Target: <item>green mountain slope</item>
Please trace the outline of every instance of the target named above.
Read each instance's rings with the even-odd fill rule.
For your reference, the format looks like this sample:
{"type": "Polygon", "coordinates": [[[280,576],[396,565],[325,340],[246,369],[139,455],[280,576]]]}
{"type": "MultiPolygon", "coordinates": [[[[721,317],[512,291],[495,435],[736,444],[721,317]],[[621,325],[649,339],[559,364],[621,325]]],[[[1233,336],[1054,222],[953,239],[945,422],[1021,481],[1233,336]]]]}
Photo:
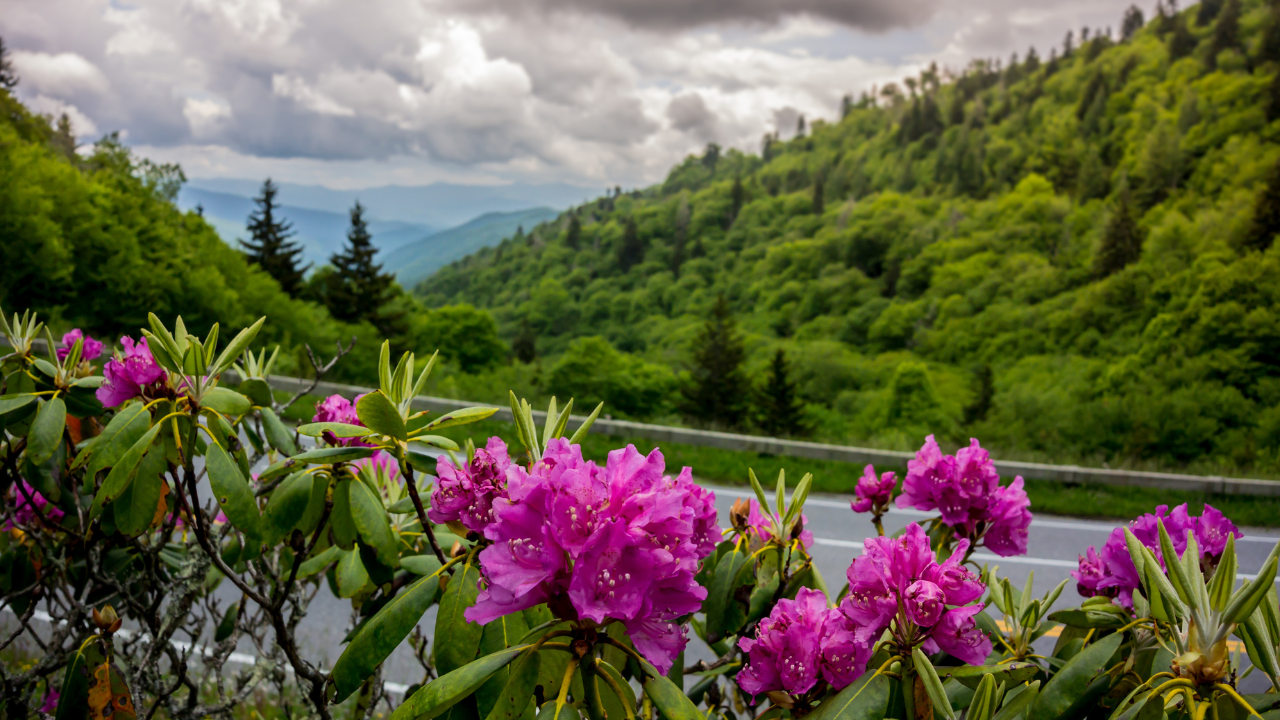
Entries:
{"type": "Polygon", "coordinates": [[[411,287],[429,276],[445,264],[497,243],[504,238],[513,235],[520,227],[530,227],[555,218],[559,213],[551,208],[540,207],[512,212],[492,212],[481,215],[462,225],[434,233],[396,248],[386,255],[382,260],[388,270],[394,274],[402,286],[411,287]]]}
{"type": "Polygon", "coordinates": [[[1073,48],[1002,65],[978,61],[951,80],[932,70],[876,98],[851,102],[840,122],[812,124],[808,135],[781,142],[767,138],[761,156],[714,150],[686,160],[659,187],[598,199],[576,210],[582,228],[574,248],[565,217],[443,268],[416,289],[428,304],[466,302],[492,310],[508,340],[527,322],[543,355],[563,354],[575,337],[602,335],[616,347],[680,370],[689,366],[689,344],[718,294],[727,296],[745,333],[751,368],[757,378],[776,347],[788,349],[818,438],[915,449],[926,431],[958,443],[972,434],[1008,456],[1271,474],[1280,470],[1280,256],[1269,232],[1255,233],[1255,207],[1280,153],[1280,22],[1264,0],[1227,1],[1217,16],[1197,22],[1198,8],[1152,20],[1123,41],[1097,36],[1073,48]],[[635,242],[626,242],[627,222],[635,221],[635,242]]]}

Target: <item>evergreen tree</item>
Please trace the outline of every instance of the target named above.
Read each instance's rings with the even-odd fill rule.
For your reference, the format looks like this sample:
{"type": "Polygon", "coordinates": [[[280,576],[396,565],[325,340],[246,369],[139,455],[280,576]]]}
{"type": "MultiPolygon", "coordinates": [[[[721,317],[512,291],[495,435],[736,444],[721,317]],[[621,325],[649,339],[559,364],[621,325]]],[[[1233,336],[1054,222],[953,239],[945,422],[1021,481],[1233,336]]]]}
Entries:
{"type": "Polygon", "coordinates": [[[854,108],[854,100],[851,94],[846,93],[842,98],[841,103],[841,119],[847,118],[854,108]]]}
{"type": "Polygon", "coordinates": [[[19,82],[19,78],[14,70],[9,54],[2,37],[0,37],[0,87],[8,91],[12,92],[19,82]]]}
{"type": "Polygon", "coordinates": [[[577,212],[571,212],[570,214],[566,236],[566,246],[575,251],[580,248],[581,225],[577,212]]]}
{"type": "Polygon", "coordinates": [[[798,397],[796,382],[791,378],[789,366],[785,351],[779,347],[775,353],[764,385],[759,393],[757,426],[768,435],[777,437],[798,436],[806,434],[802,403],[798,397]]]}
{"type": "Polygon", "coordinates": [[[824,181],[819,177],[815,182],[813,187],[812,206],[812,213],[821,217],[824,211],[824,181]]]}
{"type": "Polygon", "coordinates": [[[692,348],[694,365],[691,372],[691,384],[683,389],[682,411],[690,419],[714,426],[733,428],[741,426],[745,415],[750,386],[742,367],[745,356],[745,346],[737,331],[727,300],[721,295],[714,306],[711,315],[695,340],[692,348]]]}
{"type": "Polygon", "coordinates": [[[1267,20],[1264,26],[1262,39],[1259,44],[1258,55],[1258,62],[1262,63],[1273,62],[1280,62],[1280,2],[1273,0],[1269,3],[1270,7],[1267,20]]]}
{"type": "Polygon", "coordinates": [[[1145,22],[1143,14],[1140,8],[1135,5],[1130,5],[1124,14],[1122,23],[1121,36],[1123,41],[1130,41],[1136,34],[1144,26],[1145,22]]]}
{"type": "Polygon", "coordinates": [[[734,184],[731,189],[731,194],[730,225],[737,219],[745,200],[745,194],[740,175],[735,177],[734,184]]]}
{"type": "Polygon", "coordinates": [[[977,385],[973,402],[965,407],[963,423],[967,426],[985,420],[991,409],[995,393],[992,368],[987,364],[983,364],[977,372],[975,380],[977,385]]]}
{"type": "Polygon", "coordinates": [[[717,144],[713,142],[707,144],[704,154],[701,159],[702,164],[713,173],[715,170],[721,155],[721,147],[717,144]]]}
{"type": "Polygon", "coordinates": [[[1169,42],[1169,52],[1171,60],[1178,60],[1191,54],[1197,48],[1197,40],[1187,27],[1185,18],[1181,15],[1173,15],[1172,20],[1173,29],[1169,42]]]}
{"type": "Polygon", "coordinates": [[[627,219],[621,241],[618,250],[618,260],[623,273],[627,272],[633,267],[641,263],[644,258],[644,247],[639,237],[636,222],[633,216],[627,219]]]}
{"type": "Polygon", "coordinates": [[[1275,72],[1269,85],[1267,98],[1266,115],[1268,122],[1280,119],[1280,72],[1275,72]]]}
{"type": "Polygon", "coordinates": [[[279,189],[269,178],[264,181],[260,195],[254,199],[257,209],[249,216],[247,227],[252,240],[240,242],[249,261],[259,266],[276,280],[284,291],[292,297],[297,297],[306,271],[310,266],[300,267],[300,257],[303,251],[302,245],[288,241],[295,234],[290,223],[277,216],[278,205],[276,198],[279,189]]]}
{"type": "Polygon", "coordinates": [[[1117,200],[1104,228],[1099,249],[1093,260],[1094,274],[1100,278],[1107,277],[1140,258],[1142,246],[1142,240],[1133,209],[1127,182],[1122,181],[1122,186],[1118,194],[1117,200]]]}
{"type": "Polygon", "coordinates": [[[64,112],[60,115],[50,142],[68,159],[74,161],[76,157],[76,150],[77,144],[72,125],[68,115],[64,112]]]}
{"type": "Polygon", "coordinates": [[[1040,58],[1034,46],[1031,46],[1028,50],[1024,66],[1027,73],[1032,74],[1036,72],[1040,67],[1040,58]]]}
{"type": "Polygon", "coordinates": [[[1280,233],[1280,161],[1269,172],[1264,188],[1257,198],[1251,227],[1244,241],[1245,249],[1265,251],[1271,247],[1277,234],[1280,233]]]}
{"type": "Polygon", "coordinates": [[[1239,23],[1241,11],[1239,0],[1226,0],[1218,16],[1209,49],[1208,64],[1210,69],[1216,68],[1217,57],[1219,53],[1229,49],[1237,49],[1241,48],[1239,23]]]}
{"type": "Polygon", "coordinates": [[[687,193],[682,193],[680,201],[675,218],[671,262],[671,271],[678,280],[680,272],[680,268],[684,261],[688,227],[691,215],[690,208],[688,202],[687,193]]]}
{"type": "Polygon", "coordinates": [[[347,242],[342,251],[331,256],[330,263],[335,270],[327,278],[325,301],[333,317],[346,322],[376,321],[394,280],[394,275],[381,273],[382,266],[373,262],[378,249],[372,245],[372,236],[368,231],[364,207],[357,201],[350,211],[350,228],[347,235],[347,242]]]}
{"type": "Polygon", "coordinates": [[[1223,0],[1201,0],[1196,17],[1197,26],[1204,27],[1208,26],[1218,15],[1223,8],[1224,4],[1223,0]]]}
{"type": "Polygon", "coordinates": [[[520,330],[512,344],[512,350],[515,357],[522,363],[531,363],[536,357],[536,336],[527,318],[521,320],[520,330]]]}
{"type": "Polygon", "coordinates": [[[804,115],[800,115],[797,122],[796,133],[795,138],[803,138],[806,133],[806,123],[804,115]]]}

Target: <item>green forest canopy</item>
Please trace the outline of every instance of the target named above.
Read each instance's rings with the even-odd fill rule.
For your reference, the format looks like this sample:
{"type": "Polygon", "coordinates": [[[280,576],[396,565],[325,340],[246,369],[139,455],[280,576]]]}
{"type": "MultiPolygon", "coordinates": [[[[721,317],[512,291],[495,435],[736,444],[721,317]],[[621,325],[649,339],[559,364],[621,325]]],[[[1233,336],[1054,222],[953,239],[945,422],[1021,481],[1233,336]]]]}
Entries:
{"type": "Polygon", "coordinates": [[[789,141],[766,135],[760,156],[712,147],[674,168],[662,184],[629,193],[615,192],[440,270],[414,291],[429,306],[468,303],[491,311],[508,342],[533,329],[538,354],[549,357],[551,387],[535,367],[525,374],[551,394],[558,382],[590,371],[619,375],[607,345],[635,356],[634,371],[592,385],[621,388],[633,417],[669,418],[674,412],[673,375],[690,369],[691,343],[719,295],[727,297],[745,336],[750,374],[760,379],[778,347],[788,350],[810,425],[820,439],[914,449],[928,431],[955,443],[975,435],[1004,455],[1067,461],[1280,475],[1280,251],[1273,242],[1279,212],[1280,17],[1265,0],[1229,1],[1128,23],[1122,39],[1098,33],[1042,57],[1033,52],[1005,63],[978,61],[954,77],[932,69],[872,96],[847,100],[840,122],[817,122],[789,141]],[[645,392],[642,380],[668,391],[645,392]]]}

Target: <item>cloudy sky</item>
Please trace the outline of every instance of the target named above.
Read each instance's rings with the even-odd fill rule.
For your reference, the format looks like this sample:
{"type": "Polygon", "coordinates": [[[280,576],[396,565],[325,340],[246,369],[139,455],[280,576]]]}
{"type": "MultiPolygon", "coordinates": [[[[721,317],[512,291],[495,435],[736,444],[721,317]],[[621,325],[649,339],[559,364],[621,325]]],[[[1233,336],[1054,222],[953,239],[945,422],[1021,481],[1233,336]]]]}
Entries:
{"type": "Polygon", "coordinates": [[[542,182],[636,186],[659,180],[673,163],[710,142],[755,150],[762,134],[778,127],[790,134],[796,116],[834,118],[842,95],[911,75],[930,62],[958,69],[974,57],[1006,57],[1035,44],[1043,55],[1070,29],[1118,27],[1125,0],[1,0],[0,29],[21,78],[19,97],[41,112],[68,112],[84,141],[117,129],[141,153],[158,160],[179,160],[190,177],[262,178],[354,188],[388,184],[542,182]]]}

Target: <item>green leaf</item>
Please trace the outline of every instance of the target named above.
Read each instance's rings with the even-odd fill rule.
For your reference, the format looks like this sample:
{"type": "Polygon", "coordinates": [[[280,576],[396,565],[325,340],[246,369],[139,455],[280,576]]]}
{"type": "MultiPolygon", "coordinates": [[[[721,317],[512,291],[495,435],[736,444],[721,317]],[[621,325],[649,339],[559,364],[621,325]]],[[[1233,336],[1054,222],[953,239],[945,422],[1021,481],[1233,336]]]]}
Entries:
{"type": "Polygon", "coordinates": [[[307,509],[312,495],[313,481],[311,476],[300,471],[288,477],[279,484],[272,492],[263,513],[262,528],[264,539],[268,545],[274,545],[287,536],[299,522],[307,509]]]}
{"type": "Polygon", "coordinates": [[[557,701],[554,700],[544,703],[537,713],[536,720],[581,720],[582,716],[578,709],[574,705],[570,704],[558,705],[557,701]]]}
{"type": "Polygon", "coordinates": [[[399,566],[398,540],[388,522],[387,514],[380,500],[364,482],[352,482],[349,491],[349,498],[352,520],[361,538],[376,551],[379,561],[393,569],[399,566]]]}
{"type": "Polygon", "coordinates": [[[1039,667],[1033,663],[1023,662],[1015,662],[1002,665],[946,667],[940,669],[940,673],[944,676],[953,678],[962,684],[972,689],[976,688],[984,676],[991,675],[996,683],[1006,683],[1010,685],[1016,685],[1031,679],[1038,673],[1039,667]]]}
{"type": "MultiPolygon", "coordinates": [[[[992,675],[984,675],[970,701],[966,714],[966,720],[990,720],[994,712],[996,701],[996,684],[992,675]]],[[[949,697],[946,701],[946,707],[953,717],[954,712],[949,697]]],[[[934,707],[938,708],[938,702],[934,699],[934,707]]]]}
{"type": "Polygon", "coordinates": [[[438,589],[438,578],[424,576],[397,595],[368,620],[347,646],[333,667],[331,675],[336,690],[335,703],[343,701],[363,683],[404,640],[417,624],[430,606],[438,589]]]}
{"type": "Polygon", "coordinates": [[[54,397],[41,405],[28,433],[26,455],[28,461],[34,465],[39,465],[50,459],[62,440],[66,422],[66,404],[62,398],[54,397]]]}
{"type": "Polygon", "coordinates": [[[1192,609],[1199,609],[1199,594],[1191,585],[1190,580],[1187,576],[1179,555],[1174,547],[1162,520],[1157,519],[1158,534],[1161,551],[1164,558],[1169,578],[1174,589],[1180,599],[1192,609]]]}
{"type": "Polygon", "coordinates": [[[83,490],[86,494],[93,491],[93,484],[97,474],[104,469],[114,466],[125,453],[151,428],[151,417],[141,402],[130,404],[119,410],[99,436],[95,439],[86,471],[83,490]]]}
{"type": "Polygon", "coordinates": [[[249,398],[233,390],[222,387],[214,387],[206,391],[200,400],[200,406],[214,410],[227,417],[239,417],[249,412],[252,408],[252,404],[249,398]]]}
{"type": "MultiPolygon", "coordinates": [[[[515,612],[489,622],[483,628],[479,651],[479,656],[485,656],[504,649],[521,644],[520,640],[528,631],[528,626],[521,612],[515,612]]],[[[489,715],[508,684],[512,668],[502,668],[490,677],[476,694],[477,708],[480,717],[485,717],[489,715]]],[[[523,708],[518,707],[514,709],[518,717],[523,708]]],[[[527,695],[525,705],[529,704],[527,695]]],[[[534,680],[537,673],[535,668],[534,680]]]]}
{"type": "Polygon", "coordinates": [[[376,452],[376,448],[357,446],[345,447],[319,448],[305,451],[288,459],[293,463],[316,464],[328,464],[340,462],[348,462],[369,457],[376,452]]]}
{"type": "Polygon", "coordinates": [[[142,435],[116,463],[99,488],[90,509],[90,517],[96,517],[105,505],[117,499],[124,491],[132,480],[142,458],[158,434],[161,426],[155,425],[142,435]]]}
{"type": "Polygon", "coordinates": [[[812,712],[806,716],[806,720],[881,720],[885,717],[890,693],[890,678],[884,675],[878,675],[873,671],[869,671],[835,695],[825,700],[812,712]]]}
{"type": "Polygon", "coordinates": [[[329,520],[334,542],[345,550],[351,550],[358,535],[358,531],[353,521],[350,500],[350,489],[353,483],[360,482],[349,478],[343,478],[337,481],[334,490],[333,505],[329,520]]]}
{"type": "Polygon", "coordinates": [[[1083,696],[1095,678],[1105,671],[1107,664],[1124,639],[1124,633],[1113,633],[1093,643],[1077,654],[1060,669],[1048,682],[1027,711],[1027,720],[1057,720],[1083,696]]]}
{"type": "Polygon", "coordinates": [[[1208,590],[1210,599],[1210,606],[1215,610],[1220,612],[1224,610],[1230,600],[1236,582],[1237,560],[1234,545],[1234,533],[1227,536],[1226,546],[1213,575],[1210,581],[1208,590]]]}
{"type": "Polygon", "coordinates": [[[267,441],[272,447],[286,456],[297,454],[297,448],[290,432],[275,412],[269,407],[261,407],[260,413],[267,441]]]}
{"type": "Polygon", "coordinates": [[[26,406],[33,402],[35,402],[38,396],[31,394],[19,394],[15,395],[0,396],[0,415],[26,406]]]}
{"type": "Polygon", "coordinates": [[[215,443],[209,443],[206,457],[207,472],[211,487],[218,502],[230,522],[247,535],[254,536],[258,535],[261,524],[261,517],[254,494],[237,464],[223,448],[215,443]]]}
{"type": "Polygon", "coordinates": [[[336,570],[336,577],[339,590],[339,598],[351,598],[361,591],[369,582],[369,575],[361,559],[359,549],[343,551],[336,570]]]}
{"type": "Polygon", "coordinates": [[[400,559],[400,566],[404,569],[417,575],[428,576],[437,573],[442,566],[438,559],[432,554],[407,556],[400,559]]]}
{"type": "Polygon", "coordinates": [[[1261,608],[1259,608],[1237,629],[1246,640],[1246,646],[1249,657],[1253,664],[1265,673],[1267,677],[1273,679],[1273,684],[1280,675],[1280,661],[1277,657],[1275,647],[1271,644],[1261,608]]]}
{"type": "Polygon", "coordinates": [[[448,673],[469,663],[476,657],[483,630],[481,625],[468,622],[464,616],[464,611],[475,604],[479,592],[478,585],[480,577],[473,557],[455,568],[455,573],[449,580],[440,604],[434,638],[449,638],[448,642],[436,645],[436,662],[440,673],[448,673]]]}
{"type": "Polygon", "coordinates": [[[588,417],[575,431],[569,440],[570,444],[579,444],[589,431],[591,427],[602,411],[604,403],[600,402],[588,417]]]}
{"type": "Polygon", "coordinates": [[[343,550],[336,546],[331,546],[322,552],[304,561],[299,568],[298,579],[309,577],[318,573],[325,569],[330,564],[340,559],[343,550]]]}
{"type": "Polygon", "coordinates": [[[420,689],[408,698],[391,714],[391,720],[430,720],[442,714],[459,701],[469,696],[482,686],[486,680],[498,670],[508,665],[530,646],[520,645],[478,659],[450,672],[446,673],[420,689]]]}
{"type": "Polygon", "coordinates": [[[703,716],[685,694],[682,688],[678,687],[669,678],[659,673],[649,662],[644,662],[642,666],[645,676],[641,681],[645,693],[665,720],[703,720],[703,716]]]}
{"type": "Polygon", "coordinates": [[[156,446],[148,450],[139,464],[134,477],[118,500],[112,504],[115,523],[118,531],[127,536],[136,536],[142,534],[151,524],[155,517],[164,484],[163,474],[168,468],[164,448],[156,446]]]}
{"type": "Polygon", "coordinates": [[[750,483],[756,495],[760,507],[760,511],[767,516],[770,515],[769,504],[762,486],[756,476],[753,469],[749,468],[748,471],[750,483]]]}
{"type": "Polygon", "coordinates": [[[719,559],[704,608],[706,615],[706,631],[710,640],[716,640],[738,629],[725,627],[729,604],[734,601],[733,594],[739,572],[746,562],[746,556],[735,547],[719,559]]]}
{"type": "Polygon", "coordinates": [[[239,616],[240,606],[238,602],[231,604],[217,626],[214,637],[215,643],[220,643],[228,638],[233,634],[235,626],[239,616]]]}
{"type": "Polygon", "coordinates": [[[394,403],[380,391],[374,391],[363,396],[356,404],[357,415],[364,425],[375,432],[405,442],[408,438],[406,426],[403,418],[394,403]]]}
{"type": "Polygon", "coordinates": [[[1277,569],[1277,560],[1273,557],[1263,568],[1256,577],[1241,589],[1232,599],[1223,612],[1223,620],[1228,623],[1240,623],[1252,614],[1264,598],[1275,580],[1277,569]]]}
{"type": "Polygon", "coordinates": [[[1041,682],[1036,679],[1015,696],[1011,698],[1007,696],[1001,710],[994,716],[993,720],[1015,720],[1038,696],[1041,682]]]}
{"type": "Polygon", "coordinates": [[[460,448],[456,442],[446,437],[435,435],[422,435],[412,438],[413,441],[422,443],[442,449],[457,452],[460,448]]]}
{"type": "Polygon", "coordinates": [[[500,409],[496,407],[470,407],[452,411],[428,423],[416,432],[423,432],[472,423],[484,420],[495,414],[500,409]]]}
{"type": "Polygon", "coordinates": [[[273,394],[269,384],[264,378],[251,377],[242,380],[236,389],[251,400],[255,406],[270,408],[273,403],[273,394]]]}
{"type": "MultiPolygon", "coordinates": [[[[391,504],[387,509],[388,514],[411,514],[416,512],[412,497],[407,496],[391,504]]],[[[431,493],[419,493],[419,498],[423,504],[424,508],[430,508],[431,493]]]]}
{"type": "Polygon", "coordinates": [[[89,686],[93,669],[104,663],[106,659],[102,640],[95,635],[80,646],[67,663],[61,688],[61,695],[55,716],[56,720],[84,720],[92,715],[88,703],[89,686]]]}
{"type": "Polygon", "coordinates": [[[1051,614],[1047,619],[1077,628],[1118,628],[1127,623],[1126,618],[1116,613],[1098,610],[1096,606],[1085,608],[1073,608],[1061,610],[1051,614]]]}
{"type": "Polygon", "coordinates": [[[955,720],[955,715],[942,683],[928,658],[919,647],[914,647],[912,653],[914,666],[933,705],[935,712],[941,714],[945,720],[955,720]]]}
{"type": "MultiPolygon", "coordinates": [[[[265,321],[265,315],[248,328],[241,331],[227,346],[213,363],[209,374],[216,375],[231,367],[235,363],[257,334],[265,321]]],[[[216,341],[216,335],[210,339],[216,341]]],[[[210,344],[210,350],[214,349],[210,344]]]]}
{"type": "Polygon", "coordinates": [[[485,716],[487,720],[517,720],[526,712],[533,700],[539,672],[540,653],[528,652],[520,655],[510,667],[509,676],[500,692],[494,700],[492,707],[485,716]]]}
{"type": "Polygon", "coordinates": [[[296,430],[302,436],[319,437],[326,432],[332,433],[337,438],[349,438],[364,437],[374,433],[370,429],[360,425],[336,422],[320,422],[301,425],[296,430]]]}

